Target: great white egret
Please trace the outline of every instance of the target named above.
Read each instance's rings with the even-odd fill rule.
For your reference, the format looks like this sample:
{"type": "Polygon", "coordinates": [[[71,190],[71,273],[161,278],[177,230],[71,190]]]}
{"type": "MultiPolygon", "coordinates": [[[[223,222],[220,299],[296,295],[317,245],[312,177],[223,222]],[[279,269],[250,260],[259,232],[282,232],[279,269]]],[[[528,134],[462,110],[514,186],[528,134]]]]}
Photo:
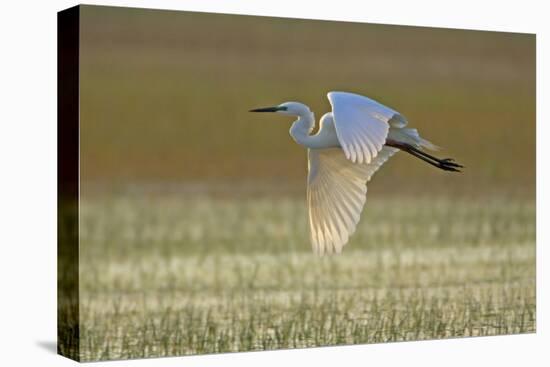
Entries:
{"type": "Polygon", "coordinates": [[[363,207],[366,201],[367,183],[375,172],[397,151],[402,150],[442,170],[458,172],[462,166],[450,159],[439,159],[426,153],[422,149],[436,150],[437,146],[420,137],[416,129],[406,128],[407,121],[404,116],[390,108],[372,99],[353,93],[332,91],[327,94],[333,111],[324,114],[320,120],[320,128],[316,134],[311,135],[315,122],[314,113],[304,104],[297,102],[287,102],[271,107],[253,109],[249,112],[272,112],[299,117],[290,127],[290,135],[299,144],[307,148],[309,161],[308,167],[307,196],[311,240],[314,251],[320,254],[340,253],[343,247],[355,230],[363,207]]]}

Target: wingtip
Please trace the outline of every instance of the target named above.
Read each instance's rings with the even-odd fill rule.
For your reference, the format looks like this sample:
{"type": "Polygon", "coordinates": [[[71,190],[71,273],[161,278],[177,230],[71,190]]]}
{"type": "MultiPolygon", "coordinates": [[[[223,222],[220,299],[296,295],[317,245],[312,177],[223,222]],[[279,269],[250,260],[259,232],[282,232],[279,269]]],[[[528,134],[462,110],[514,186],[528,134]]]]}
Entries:
{"type": "Polygon", "coordinates": [[[346,159],[351,160],[352,160],[350,151],[348,149],[344,149],[344,154],[345,152],[346,159]]]}

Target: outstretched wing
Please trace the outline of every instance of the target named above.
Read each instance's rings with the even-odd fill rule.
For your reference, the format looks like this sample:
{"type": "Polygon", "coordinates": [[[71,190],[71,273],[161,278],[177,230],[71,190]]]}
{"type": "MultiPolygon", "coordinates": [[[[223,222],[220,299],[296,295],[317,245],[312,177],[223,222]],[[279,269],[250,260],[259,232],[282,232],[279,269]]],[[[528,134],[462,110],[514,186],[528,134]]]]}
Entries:
{"type": "Polygon", "coordinates": [[[397,112],[373,100],[363,96],[351,93],[343,92],[330,92],[327,96],[332,106],[333,112],[334,123],[338,139],[347,159],[359,163],[368,163],[373,160],[384,146],[390,125],[394,127],[404,127],[407,123],[406,119],[397,112]]]}
{"type": "Polygon", "coordinates": [[[315,150],[308,150],[309,160],[309,168],[307,194],[311,239],[313,250],[319,254],[340,253],[344,245],[348,242],[349,236],[353,234],[359,221],[361,212],[366,200],[367,183],[380,166],[399,150],[384,146],[373,160],[368,164],[356,164],[347,159],[343,151],[338,148],[315,150]]]}

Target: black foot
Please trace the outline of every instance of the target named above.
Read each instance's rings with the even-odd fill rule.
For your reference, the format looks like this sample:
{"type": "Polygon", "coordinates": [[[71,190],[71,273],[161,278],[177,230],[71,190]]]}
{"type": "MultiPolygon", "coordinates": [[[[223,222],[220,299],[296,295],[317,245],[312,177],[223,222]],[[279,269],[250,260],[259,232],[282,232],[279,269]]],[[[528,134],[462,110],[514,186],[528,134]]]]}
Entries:
{"type": "Polygon", "coordinates": [[[457,168],[463,168],[463,166],[457,163],[451,158],[444,158],[446,159],[442,159],[438,160],[438,164],[437,166],[442,169],[447,171],[458,172],[462,172],[457,168]]]}

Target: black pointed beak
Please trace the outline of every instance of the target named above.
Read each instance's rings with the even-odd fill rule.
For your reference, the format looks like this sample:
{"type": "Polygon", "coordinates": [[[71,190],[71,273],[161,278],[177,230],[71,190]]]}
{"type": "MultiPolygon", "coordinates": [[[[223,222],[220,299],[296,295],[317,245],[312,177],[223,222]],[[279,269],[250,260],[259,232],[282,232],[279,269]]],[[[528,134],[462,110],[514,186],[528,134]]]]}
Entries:
{"type": "Polygon", "coordinates": [[[249,112],[275,112],[279,111],[284,110],[287,108],[285,107],[273,106],[275,107],[268,107],[253,109],[249,110],[249,112]]]}

